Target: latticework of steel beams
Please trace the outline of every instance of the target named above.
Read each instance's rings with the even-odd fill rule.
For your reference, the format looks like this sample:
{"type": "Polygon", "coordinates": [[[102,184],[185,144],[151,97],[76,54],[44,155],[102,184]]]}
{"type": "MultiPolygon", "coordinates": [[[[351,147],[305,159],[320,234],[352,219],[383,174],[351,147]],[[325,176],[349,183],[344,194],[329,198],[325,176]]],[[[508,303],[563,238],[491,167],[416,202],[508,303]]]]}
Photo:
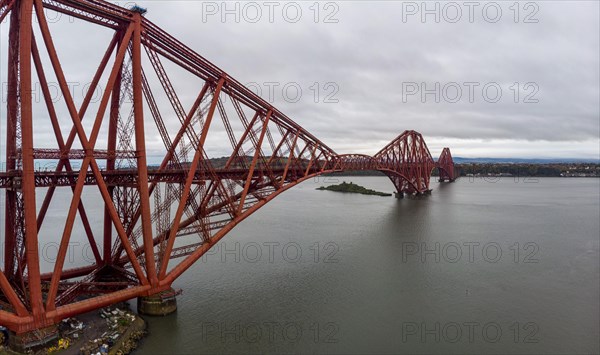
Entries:
{"type": "MultiPolygon", "coordinates": [[[[423,193],[429,190],[429,176],[435,165],[421,134],[407,130],[373,157],[362,155],[339,155],[295,122],[217,67],[136,12],[99,0],[0,0],[0,20],[10,20],[8,40],[6,133],[6,172],[0,172],[0,187],[7,193],[3,212],[6,222],[2,240],[5,244],[4,264],[0,270],[0,298],[7,306],[0,313],[0,323],[19,333],[55,324],[62,319],[131,298],[150,295],[169,289],[177,278],[240,222],[284,191],[313,176],[344,170],[379,170],[388,175],[400,193],[423,193]],[[57,11],[113,32],[99,63],[92,64],[95,70],[85,97],[77,104],[68,86],[67,73],[48,22],[47,11],[57,11]],[[90,249],[93,262],[75,267],[66,265],[68,249],[78,222],[90,249]],[[187,108],[168,71],[172,67],[177,67],[199,83],[187,108]],[[60,188],[68,192],[68,204],[63,207],[62,225],[44,229],[46,217],[60,188]],[[39,258],[40,238],[60,242],[51,270],[42,270],[39,258]],[[225,157],[218,161],[209,159],[208,142],[213,134],[221,134],[229,145],[225,157]],[[148,131],[160,138],[162,156],[159,165],[149,166],[148,131]],[[38,138],[32,126],[44,122],[51,128],[52,142],[38,138]],[[102,206],[102,213],[88,214],[86,194],[94,194],[102,206]],[[43,112],[32,103],[32,84],[36,77],[41,90],[43,112]],[[62,101],[53,100],[48,77],[56,78],[62,101]],[[36,161],[53,161],[42,169],[36,169],[36,161]],[[92,96],[99,89],[100,101],[92,105],[92,96]]],[[[444,156],[444,169],[451,160],[449,151],[444,156]]]]}

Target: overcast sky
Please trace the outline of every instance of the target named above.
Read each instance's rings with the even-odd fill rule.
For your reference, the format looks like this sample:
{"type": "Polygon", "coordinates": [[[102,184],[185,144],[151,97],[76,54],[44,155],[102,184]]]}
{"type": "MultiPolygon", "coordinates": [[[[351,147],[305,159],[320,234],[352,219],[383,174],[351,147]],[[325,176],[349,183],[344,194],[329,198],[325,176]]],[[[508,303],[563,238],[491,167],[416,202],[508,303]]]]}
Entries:
{"type": "MultiPolygon", "coordinates": [[[[146,17],[262,96],[339,153],[355,152],[373,154],[405,129],[415,129],[423,134],[434,157],[446,146],[451,147],[453,155],[466,157],[573,158],[598,159],[600,154],[599,4],[595,1],[480,2],[428,2],[426,10],[420,2],[370,1],[327,2],[259,2],[137,1],[148,10],[146,17]]],[[[110,32],[62,17],[50,24],[60,54],[69,81],[85,84],[89,81],[110,38],[110,32]]],[[[192,80],[181,71],[173,71],[174,85],[184,90],[182,101],[190,102],[197,93],[192,80]]],[[[7,22],[0,26],[1,80],[6,81],[7,22]]],[[[4,157],[5,131],[5,87],[3,83],[2,97],[1,150],[4,157]]],[[[50,133],[45,123],[35,123],[37,131],[50,133]]],[[[150,148],[154,147],[152,140],[158,137],[148,137],[150,148]]]]}

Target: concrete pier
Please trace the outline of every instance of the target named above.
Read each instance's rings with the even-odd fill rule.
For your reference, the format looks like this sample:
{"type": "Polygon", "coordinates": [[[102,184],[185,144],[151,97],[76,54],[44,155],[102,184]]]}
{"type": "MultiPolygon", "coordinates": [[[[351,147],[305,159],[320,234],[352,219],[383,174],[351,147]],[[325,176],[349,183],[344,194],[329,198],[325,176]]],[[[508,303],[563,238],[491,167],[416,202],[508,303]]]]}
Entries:
{"type": "Polygon", "coordinates": [[[9,335],[8,345],[11,350],[20,353],[26,353],[34,349],[38,349],[41,347],[45,346],[49,343],[58,339],[59,334],[58,327],[56,325],[33,331],[20,334],[17,334],[11,331],[9,335]]]}
{"type": "Polygon", "coordinates": [[[137,302],[138,313],[140,314],[154,316],[165,316],[176,312],[177,308],[176,296],[180,294],[182,290],[176,291],[172,288],[150,296],[138,297],[137,302]]]}

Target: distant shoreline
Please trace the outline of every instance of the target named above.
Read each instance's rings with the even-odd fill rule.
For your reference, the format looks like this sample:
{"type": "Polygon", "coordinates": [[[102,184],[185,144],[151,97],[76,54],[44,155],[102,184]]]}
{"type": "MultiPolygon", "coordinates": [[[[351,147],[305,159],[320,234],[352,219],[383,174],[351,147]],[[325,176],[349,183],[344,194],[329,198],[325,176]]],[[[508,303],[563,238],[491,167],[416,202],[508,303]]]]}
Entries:
{"type": "MultiPolygon", "coordinates": [[[[464,162],[459,158],[455,158],[455,166],[459,168],[460,172],[460,176],[479,176],[500,177],[504,176],[513,177],[600,177],[600,163],[576,162],[562,162],[552,163],[535,161],[531,162],[485,162],[482,157],[482,162],[464,162]]],[[[384,174],[376,171],[362,171],[347,171],[325,174],[325,176],[384,176],[384,174]]],[[[213,168],[218,169],[225,166],[227,159],[226,157],[209,159],[213,168]]],[[[57,169],[55,165],[42,164],[36,167],[36,170],[44,171],[57,169]]],[[[149,169],[157,169],[158,165],[148,164],[149,169]]],[[[437,176],[438,173],[437,169],[433,169],[432,176],[437,176]]],[[[0,172],[3,171],[2,163],[0,163],[0,172]]],[[[73,166],[78,166],[74,162],[73,166]]],[[[100,169],[105,169],[101,165],[100,169]]]]}
{"type": "MultiPolygon", "coordinates": [[[[563,177],[567,178],[576,177],[600,177],[600,164],[582,163],[551,163],[547,164],[531,163],[464,163],[460,164],[456,163],[455,166],[459,168],[461,177],[563,177]]],[[[333,173],[325,174],[327,176],[386,176],[382,173],[377,171],[345,171],[333,173]]],[[[437,176],[437,169],[433,169],[432,176],[437,176]]]]}

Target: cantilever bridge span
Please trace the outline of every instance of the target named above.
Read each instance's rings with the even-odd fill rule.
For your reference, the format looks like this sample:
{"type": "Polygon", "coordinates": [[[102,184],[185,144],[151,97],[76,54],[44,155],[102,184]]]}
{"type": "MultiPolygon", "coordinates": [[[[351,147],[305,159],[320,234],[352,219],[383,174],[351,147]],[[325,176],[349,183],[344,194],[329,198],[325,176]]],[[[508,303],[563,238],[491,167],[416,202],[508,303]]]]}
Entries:
{"type": "Polygon", "coordinates": [[[389,176],[399,194],[427,194],[432,170],[438,168],[441,181],[453,181],[456,175],[449,149],[445,148],[436,164],[419,132],[405,131],[375,155],[340,155],[275,108],[188,47],[142,16],[142,8],[127,9],[99,0],[0,0],[0,21],[9,21],[8,43],[7,82],[6,137],[6,171],[0,173],[0,187],[5,192],[3,241],[4,263],[0,269],[0,323],[19,335],[53,325],[62,319],[131,298],[149,296],[169,290],[176,279],[237,224],[284,191],[305,180],[321,174],[347,170],[378,170],[389,176]],[[101,58],[89,66],[94,69],[88,92],[78,103],[68,87],[68,70],[47,17],[50,12],[68,15],[99,30],[110,33],[101,58]],[[93,255],[94,263],[68,268],[65,259],[77,224],[93,255]],[[60,242],[52,270],[40,269],[40,245],[49,241],[60,242]],[[159,166],[149,166],[147,152],[153,136],[165,153],[159,166]],[[171,74],[172,67],[185,72],[195,92],[182,91],[171,74]],[[219,161],[209,158],[211,144],[224,144],[229,154],[219,161]],[[61,224],[49,226],[45,219],[50,209],[64,210],[61,224]],[[86,205],[91,194],[104,206],[100,213],[90,213],[86,205]],[[59,190],[68,193],[69,205],[57,206],[54,199],[59,190]],[[58,83],[62,100],[55,100],[48,84],[51,78],[58,83]],[[35,169],[37,161],[56,162],[53,171],[35,169]],[[33,82],[41,88],[40,100],[32,100],[33,82]],[[98,102],[91,100],[97,89],[102,93],[98,102]],[[50,127],[41,135],[37,127],[50,127]]]}

